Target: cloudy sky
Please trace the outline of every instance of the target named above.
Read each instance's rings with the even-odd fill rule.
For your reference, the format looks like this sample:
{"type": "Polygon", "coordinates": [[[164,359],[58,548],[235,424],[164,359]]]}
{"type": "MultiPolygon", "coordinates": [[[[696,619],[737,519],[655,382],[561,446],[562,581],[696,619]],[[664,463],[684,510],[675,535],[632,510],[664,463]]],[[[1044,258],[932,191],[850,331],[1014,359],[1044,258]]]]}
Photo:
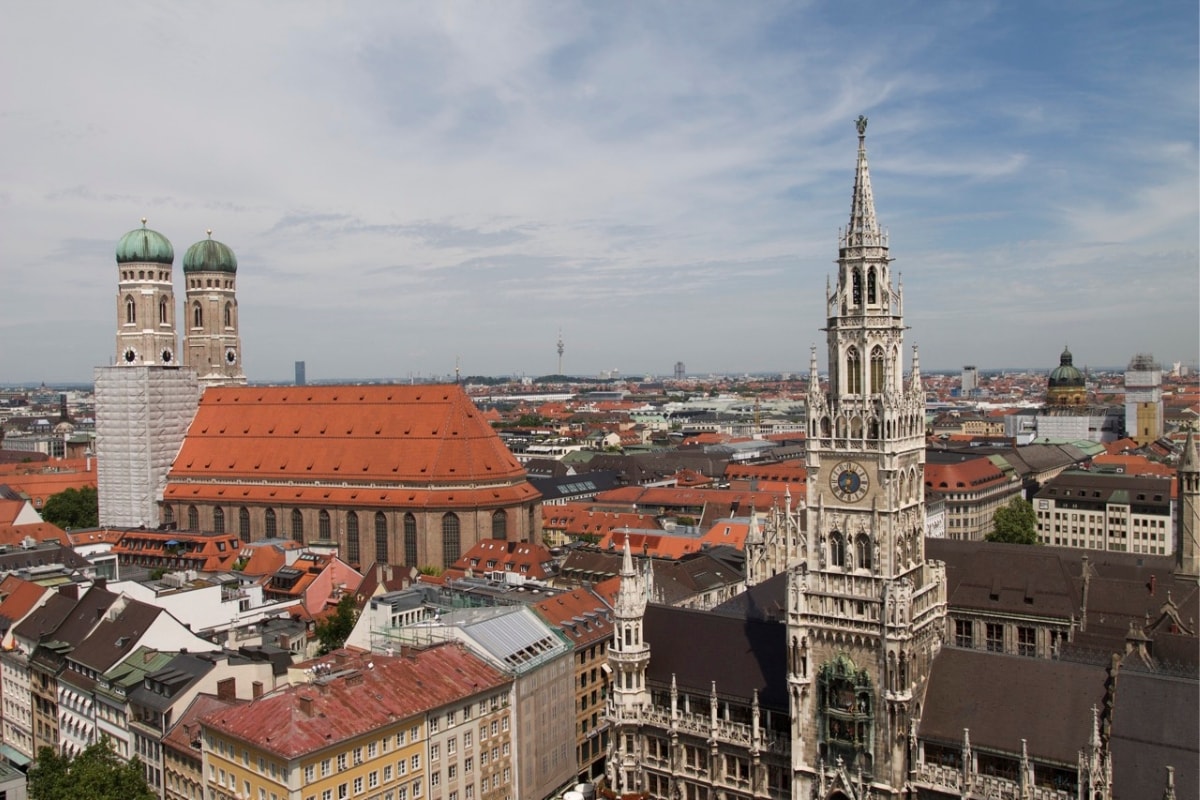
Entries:
{"type": "Polygon", "coordinates": [[[289,380],[294,360],[307,361],[309,378],[419,378],[453,373],[543,375],[557,371],[556,338],[562,330],[567,373],[669,374],[678,360],[692,373],[806,370],[810,344],[821,343],[823,292],[849,210],[859,113],[871,119],[867,139],[877,210],[904,282],[909,341],[920,344],[924,368],[1052,366],[1067,343],[1081,365],[1118,365],[1144,350],[1164,361],[1196,362],[1200,348],[1198,240],[1198,14],[1196,2],[675,2],[169,3],[8,3],[0,30],[0,241],[0,382],[85,380],[115,357],[116,241],[144,216],[175,244],[178,297],[182,298],[181,254],[209,228],[237,253],[244,361],[251,380],[289,380]]]}

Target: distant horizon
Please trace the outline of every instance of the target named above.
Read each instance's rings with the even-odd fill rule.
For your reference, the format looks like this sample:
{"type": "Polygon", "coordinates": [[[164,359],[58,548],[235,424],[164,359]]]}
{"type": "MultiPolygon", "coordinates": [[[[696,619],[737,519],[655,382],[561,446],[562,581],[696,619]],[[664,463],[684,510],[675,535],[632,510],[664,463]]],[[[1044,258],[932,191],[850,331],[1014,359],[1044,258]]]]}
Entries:
{"type": "MultiPolygon", "coordinates": [[[[776,379],[783,374],[791,374],[791,381],[800,382],[808,378],[808,372],[806,368],[803,372],[796,370],[768,370],[753,372],[688,373],[680,380],[672,374],[631,373],[611,378],[601,378],[595,375],[577,374],[564,376],[572,380],[600,383],[608,382],[621,383],[657,382],[682,380],[757,379],[776,379]]],[[[304,385],[313,386],[382,384],[439,384],[468,383],[468,378],[478,377],[493,380],[506,380],[510,383],[554,377],[556,372],[541,375],[483,374],[463,375],[457,381],[453,375],[422,376],[410,378],[388,377],[371,377],[307,378],[304,385]]],[[[32,390],[44,386],[48,389],[76,389],[93,386],[95,381],[18,381],[14,382],[0,382],[0,390],[32,390]]],[[[980,376],[1000,376],[1008,374],[1049,374],[1055,366],[978,368],[980,376]]],[[[963,369],[928,368],[921,366],[922,377],[941,376],[958,377],[963,369]]],[[[1127,367],[1078,365],[1080,369],[1092,373],[1115,374],[1126,372],[1127,367]]],[[[249,379],[247,386],[284,386],[297,385],[293,380],[249,379]]],[[[1187,366],[1187,379],[1200,379],[1200,371],[1192,364],[1187,366]]],[[[819,373],[823,378],[827,377],[827,371],[822,368],[819,373]]],[[[1171,370],[1163,368],[1164,376],[1171,370]]]]}

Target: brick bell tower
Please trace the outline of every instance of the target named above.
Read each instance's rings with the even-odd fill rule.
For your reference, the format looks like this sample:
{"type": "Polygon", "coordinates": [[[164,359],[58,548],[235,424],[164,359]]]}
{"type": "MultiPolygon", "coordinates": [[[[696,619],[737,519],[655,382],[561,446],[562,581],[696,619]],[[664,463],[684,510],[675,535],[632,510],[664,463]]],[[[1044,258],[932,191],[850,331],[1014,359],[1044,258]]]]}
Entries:
{"type": "Polygon", "coordinates": [[[899,796],[907,779],[909,728],[920,715],[927,678],[944,633],[946,602],[944,566],[926,562],[924,548],[924,398],[915,346],[909,383],[903,382],[903,286],[893,286],[887,236],[876,219],[865,141],[867,118],[857,119],[857,165],[848,227],[840,234],[836,286],[826,289],[828,387],[819,382],[816,349],[812,350],[808,402],[808,481],[807,532],[798,561],[788,569],[788,678],[792,724],[793,797],[845,795],[853,798],[899,796]]]}

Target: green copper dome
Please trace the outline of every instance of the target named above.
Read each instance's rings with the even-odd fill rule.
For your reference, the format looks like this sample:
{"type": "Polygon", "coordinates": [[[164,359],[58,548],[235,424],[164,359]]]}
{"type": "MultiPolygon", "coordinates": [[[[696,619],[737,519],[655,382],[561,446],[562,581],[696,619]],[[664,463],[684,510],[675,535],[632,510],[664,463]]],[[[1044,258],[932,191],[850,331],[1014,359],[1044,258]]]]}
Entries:
{"type": "Polygon", "coordinates": [[[1069,349],[1065,348],[1060,358],[1060,365],[1051,372],[1049,378],[1049,387],[1085,387],[1085,380],[1081,371],[1073,366],[1073,357],[1069,349]]]}
{"type": "Polygon", "coordinates": [[[174,259],[174,252],[171,243],[161,234],[146,227],[146,219],[142,218],[142,228],[131,231],[124,235],[117,244],[115,256],[118,264],[133,263],[153,263],[171,265],[174,259]]]}
{"type": "Polygon", "coordinates": [[[237,260],[232,250],[224,244],[211,238],[211,231],[209,231],[209,238],[198,242],[189,247],[183,258],[183,273],[202,272],[218,272],[237,273],[237,260]]]}

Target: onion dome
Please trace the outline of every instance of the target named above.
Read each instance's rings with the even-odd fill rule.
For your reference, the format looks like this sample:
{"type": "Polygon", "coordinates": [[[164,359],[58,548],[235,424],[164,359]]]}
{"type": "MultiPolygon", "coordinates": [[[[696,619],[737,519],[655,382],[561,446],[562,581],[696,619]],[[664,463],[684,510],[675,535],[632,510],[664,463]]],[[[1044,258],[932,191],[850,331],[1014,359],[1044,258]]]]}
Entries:
{"type": "Polygon", "coordinates": [[[1060,358],[1060,366],[1056,368],[1050,373],[1048,386],[1050,388],[1085,387],[1085,379],[1080,370],[1073,366],[1073,357],[1069,349],[1065,348],[1060,358]]]}
{"type": "Polygon", "coordinates": [[[208,238],[200,241],[189,247],[183,258],[183,270],[184,274],[199,272],[216,272],[237,273],[237,260],[232,250],[226,245],[211,238],[211,228],[208,232],[208,238]]]}
{"type": "Polygon", "coordinates": [[[118,242],[115,255],[118,264],[133,263],[151,263],[171,265],[174,259],[174,252],[171,243],[161,234],[146,227],[147,220],[143,216],[141,228],[128,232],[118,242]]]}

